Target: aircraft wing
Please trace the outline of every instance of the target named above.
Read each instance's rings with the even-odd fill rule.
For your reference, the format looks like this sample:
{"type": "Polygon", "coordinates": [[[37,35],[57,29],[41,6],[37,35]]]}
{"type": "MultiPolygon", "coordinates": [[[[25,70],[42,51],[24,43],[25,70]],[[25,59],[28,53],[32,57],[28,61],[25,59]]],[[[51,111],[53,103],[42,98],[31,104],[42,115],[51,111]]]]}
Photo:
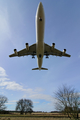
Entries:
{"type": "Polygon", "coordinates": [[[53,48],[47,44],[44,43],[44,55],[53,55],[62,57],[63,56],[68,57],[72,56],[59,50],[55,48],[51,49],[53,48]]]}
{"type": "Polygon", "coordinates": [[[17,57],[28,55],[36,55],[36,44],[32,44],[34,45],[29,46],[29,50],[25,49],[27,48],[21,50],[17,52],[15,53],[17,54],[14,53],[8,56],[10,57],[14,57],[19,56],[17,57]]]}

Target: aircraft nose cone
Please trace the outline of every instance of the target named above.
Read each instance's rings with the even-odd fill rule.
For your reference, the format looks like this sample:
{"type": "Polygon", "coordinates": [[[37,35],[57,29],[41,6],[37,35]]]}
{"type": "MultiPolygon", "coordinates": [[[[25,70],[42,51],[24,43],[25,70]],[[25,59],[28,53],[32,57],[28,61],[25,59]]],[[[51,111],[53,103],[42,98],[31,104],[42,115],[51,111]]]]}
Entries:
{"type": "Polygon", "coordinates": [[[41,3],[40,1],[39,6],[43,4],[41,3]]]}
{"type": "Polygon", "coordinates": [[[42,3],[40,2],[39,4],[39,8],[41,8],[42,7],[42,3]]]}

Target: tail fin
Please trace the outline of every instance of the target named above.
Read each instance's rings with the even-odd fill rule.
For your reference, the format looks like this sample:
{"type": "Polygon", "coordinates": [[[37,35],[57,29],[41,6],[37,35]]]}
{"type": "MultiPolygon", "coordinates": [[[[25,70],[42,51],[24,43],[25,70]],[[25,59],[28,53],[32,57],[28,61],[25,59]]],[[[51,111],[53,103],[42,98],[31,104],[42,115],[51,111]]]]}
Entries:
{"type": "Polygon", "coordinates": [[[31,69],[34,70],[49,70],[46,68],[40,68],[42,69],[36,68],[31,69]]]}

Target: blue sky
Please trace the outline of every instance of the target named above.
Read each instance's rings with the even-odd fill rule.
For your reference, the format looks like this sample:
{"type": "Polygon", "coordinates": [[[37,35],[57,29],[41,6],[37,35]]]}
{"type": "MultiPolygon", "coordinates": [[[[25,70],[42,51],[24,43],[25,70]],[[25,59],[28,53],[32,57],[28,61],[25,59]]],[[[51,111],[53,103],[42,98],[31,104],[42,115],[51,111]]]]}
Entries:
{"type": "Polygon", "coordinates": [[[15,110],[16,102],[17,101],[22,98],[30,99],[33,101],[34,111],[45,111],[49,112],[50,111],[55,110],[54,105],[55,101],[53,92],[55,92],[58,88],[64,84],[70,85],[74,87],[79,93],[80,91],[80,0],[50,0],[44,1],[46,0],[35,0],[35,2],[32,0],[0,0],[0,94],[4,95],[8,98],[7,109],[10,110],[15,110]],[[49,59],[43,58],[43,67],[49,68],[48,69],[48,71],[32,71],[32,67],[33,68],[37,67],[37,59],[32,59],[32,57],[30,56],[9,58],[9,55],[12,54],[15,47],[18,51],[24,48],[25,48],[25,43],[29,43],[29,45],[34,44],[36,41],[35,19],[36,12],[39,2],[42,2],[44,8],[45,16],[45,27],[44,42],[50,45],[54,42],[57,49],[62,50],[65,48],[67,49],[67,53],[71,55],[71,58],[50,56],[49,59]]]}

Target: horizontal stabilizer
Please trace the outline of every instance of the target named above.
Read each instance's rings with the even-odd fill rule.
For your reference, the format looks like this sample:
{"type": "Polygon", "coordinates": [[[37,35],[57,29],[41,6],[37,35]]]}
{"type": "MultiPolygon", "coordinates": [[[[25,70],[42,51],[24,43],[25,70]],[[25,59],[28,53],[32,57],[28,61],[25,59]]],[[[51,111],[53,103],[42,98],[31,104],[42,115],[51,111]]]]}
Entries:
{"type": "Polygon", "coordinates": [[[41,70],[49,70],[46,68],[41,68],[41,70]]]}
{"type": "Polygon", "coordinates": [[[34,68],[31,70],[39,70],[39,68],[34,68]]]}
{"type": "Polygon", "coordinates": [[[46,68],[40,68],[42,69],[36,68],[31,69],[34,70],[49,70],[46,68]]]}

